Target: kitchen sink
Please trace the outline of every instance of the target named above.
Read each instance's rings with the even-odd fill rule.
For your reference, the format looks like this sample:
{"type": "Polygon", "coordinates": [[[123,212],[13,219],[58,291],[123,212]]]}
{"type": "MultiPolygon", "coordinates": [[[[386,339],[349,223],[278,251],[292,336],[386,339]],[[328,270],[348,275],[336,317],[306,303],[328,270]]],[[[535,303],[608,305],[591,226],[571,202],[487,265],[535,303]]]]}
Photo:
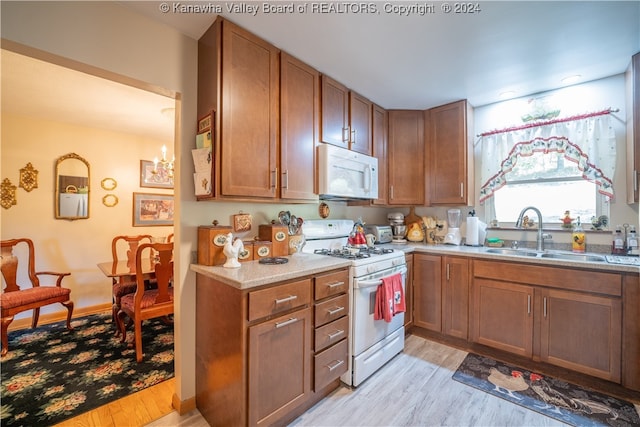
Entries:
{"type": "Polygon", "coordinates": [[[484,251],[487,253],[506,255],[521,256],[536,257],[539,253],[535,251],[522,249],[497,248],[489,248],[484,251]]]}
{"type": "Polygon", "coordinates": [[[539,256],[542,258],[548,258],[559,259],[580,261],[595,262],[604,262],[606,261],[605,257],[596,255],[584,254],[566,253],[551,252],[547,253],[543,253],[539,256]]]}
{"type": "Polygon", "coordinates": [[[570,252],[556,251],[549,251],[541,252],[528,249],[493,248],[488,248],[484,250],[486,253],[495,254],[528,257],[534,257],[551,259],[575,261],[592,262],[606,262],[606,258],[603,256],[592,254],[579,254],[570,252]]]}

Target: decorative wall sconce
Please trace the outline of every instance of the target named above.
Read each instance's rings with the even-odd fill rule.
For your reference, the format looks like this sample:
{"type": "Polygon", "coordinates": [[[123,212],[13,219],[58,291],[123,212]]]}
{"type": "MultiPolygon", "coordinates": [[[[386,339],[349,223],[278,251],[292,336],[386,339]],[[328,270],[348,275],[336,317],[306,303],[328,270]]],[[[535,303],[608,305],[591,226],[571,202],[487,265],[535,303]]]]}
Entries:
{"type": "Polygon", "coordinates": [[[104,196],[103,195],[102,202],[106,207],[113,207],[117,205],[119,201],[118,197],[116,195],[112,194],[108,194],[104,196]]]}
{"type": "Polygon", "coordinates": [[[101,187],[105,190],[110,191],[114,190],[117,186],[117,182],[114,178],[106,177],[108,178],[104,178],[101,182],[101,187]]]}
{"type": "Polygon", "coordinates": [[[23,188],[25,191],[29,192],[34,189],[38,187],[38,171],[34,169],[30,161],[24,168],[20,169],[20,174],[19,187],[23,188]]]}
{"type": "Polygon", "coordinates": [[[17,187],[11,183],[11,181],[7,178],[5,178],[0,186],[0,203],[3,208],[8,209],[12,206],[17,204],[16,195],[16,191],[17,187]]]}

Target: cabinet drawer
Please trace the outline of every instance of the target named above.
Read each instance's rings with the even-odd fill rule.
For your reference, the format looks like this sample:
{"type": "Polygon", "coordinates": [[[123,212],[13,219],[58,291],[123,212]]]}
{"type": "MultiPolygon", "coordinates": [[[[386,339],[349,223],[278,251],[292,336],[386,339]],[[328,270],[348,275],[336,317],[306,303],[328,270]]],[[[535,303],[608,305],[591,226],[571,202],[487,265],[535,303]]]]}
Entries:
{"type": "Polygon", "coordinates": [[[261,290],[255,291],[249,293],[249,301],[248,320],[251,321],[286,311],[309,304],[311,300],[311,279],[298,281],[261,290]]]}
{"type": "Polygon", "coordinates": [[[347,371],[348,367],[347,359],[348,355],[348,351],[347,340],[345,339],[324,351],[314,356],[314,360],[315,384],[314,388],[316,391],[321,389],[334,380],[338,378],[347,371]]]}
{"type": "Polygon", "coordinates": [[[342,271],[336,272],[316,277],[314,289],[315,300],[320,300],[330,296],[348,292],[348,273],[347,269],[342,271]]]}
{"type": "Polygon", "coordinates": [[[345,316],[335,321],[318,328],[315,331],[315,344],[314,348],[316,352],[321,351],[333,344],[347,337],[349,328],[349,317],[345,316]]]}
{"type": "Polygon", "coordinates": [[[349,308],[349,297],[347,293],[315,305],[315,327],[319,327],[348,314],[349,308]]]}

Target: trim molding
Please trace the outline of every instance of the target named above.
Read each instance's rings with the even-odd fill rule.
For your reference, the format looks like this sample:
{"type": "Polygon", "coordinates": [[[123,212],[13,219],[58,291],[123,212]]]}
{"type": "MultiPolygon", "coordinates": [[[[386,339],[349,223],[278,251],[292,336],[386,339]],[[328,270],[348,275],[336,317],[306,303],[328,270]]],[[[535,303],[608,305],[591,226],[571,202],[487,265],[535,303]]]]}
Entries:
{"type": "Polygon", "coordinates": [[[177,411],[179,415],[183,415],[191,411],[196,409],[196,401],[195,396],[187,399],[182,402],[175,392],[172,397],[172,404],[173,408],[177,411]]]}

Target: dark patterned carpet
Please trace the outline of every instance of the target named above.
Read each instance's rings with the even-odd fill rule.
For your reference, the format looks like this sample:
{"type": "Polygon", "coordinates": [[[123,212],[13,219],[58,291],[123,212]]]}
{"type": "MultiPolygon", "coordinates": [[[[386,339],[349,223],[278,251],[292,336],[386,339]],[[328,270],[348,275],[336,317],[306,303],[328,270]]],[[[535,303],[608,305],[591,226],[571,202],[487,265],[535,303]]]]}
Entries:
{"type": "Polygon", "coordinates": [[[545,376],[474,354],[469,354],[454,374],[453,379],[568,424],[576,426],[640,426],[640,416],[632,403],[556,379],[545,376]]]}
{"type": "MultiPolygon", "coordinates": [[[[52,425],[173,377],[174,373],[173,326],[165,324],[160,320],[149,320],[143,324],[143,348],[145,355],[143,362],[136,363],[135,348],[130,348],[114,336],[114,329],[110,313],[79,318],[72,321],[73,331],[68,331],[63,322],[56,323],[9,333],[9,353],[0,360],[1,378],[1,404],[0,421],[3,426],[45,426],[52,425]]],[[[132,326],[127,334],[127,341],[133,341],[132,326]]]]}

